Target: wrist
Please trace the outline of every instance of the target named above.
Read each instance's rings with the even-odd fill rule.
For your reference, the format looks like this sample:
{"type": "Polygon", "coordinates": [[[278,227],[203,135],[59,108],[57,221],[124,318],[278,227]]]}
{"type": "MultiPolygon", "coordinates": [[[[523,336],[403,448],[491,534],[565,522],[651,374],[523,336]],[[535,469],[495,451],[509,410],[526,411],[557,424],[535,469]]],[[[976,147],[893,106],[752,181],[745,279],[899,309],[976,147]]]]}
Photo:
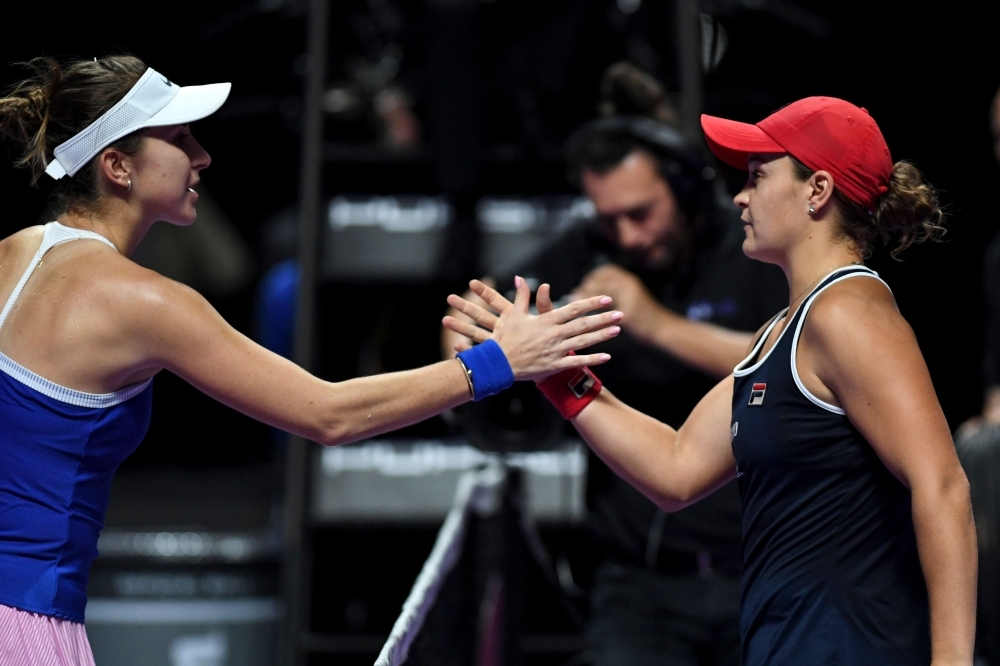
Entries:
{"type": "Polygon", "coordinates": [[[496,394],[510,387],[515,381],[514,373],[502,349],[494,340],[489,339],[484,342],[458,354],[457,358],[465,371],[473,401],[477,401],[496,394]]]}
{"type": "MultiPolygon", "coordinates": [[[[541,381],[536,383],[539,389],[567,420],[574,418],[591,402],[596,399],[602,389],[602,383],[590,369],[585,367],[564,370],[556,373],[541,381]]],[[[576,355],[571,351],[568,355],[576,355]]]]}

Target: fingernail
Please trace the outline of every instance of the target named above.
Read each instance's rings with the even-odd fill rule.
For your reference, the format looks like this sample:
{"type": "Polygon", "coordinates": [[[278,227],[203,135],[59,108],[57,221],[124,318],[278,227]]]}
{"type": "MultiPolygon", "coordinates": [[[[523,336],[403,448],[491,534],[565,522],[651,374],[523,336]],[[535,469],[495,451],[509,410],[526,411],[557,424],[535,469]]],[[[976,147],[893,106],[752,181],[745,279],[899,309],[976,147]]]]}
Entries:
{"type": "Polygon", "coordinates": [[[599,357],[601,361],[607,361],[611,359],[611,358],[610,354],[604,353],[605,354],[600,354],[600,357],[599,357]]]}
{"type": "Polygon", "coordinates": [[[621,330],[622,329],[618,326],[613,326],[608,328],[609,334],[613,335],[617,335],[621,330]]]}
{"type": "Polygon", "coordinates": [[[612,321],[618,321],[622,319],[624,314],[620,311],[616,311],[611,314],[612,321]]]}
{"type": "Polygon", "coordinates": [[[521,285],[521,277],[519,276],[515,276],[515,286],[519,288],[521,285]]]}
{"type": "Polygon", "coordinates": [[[606,296],[602,297],[601,297],[600,301],[599,301],[601,305],[607,305],[611,303],[613,298],[606,296]]]}

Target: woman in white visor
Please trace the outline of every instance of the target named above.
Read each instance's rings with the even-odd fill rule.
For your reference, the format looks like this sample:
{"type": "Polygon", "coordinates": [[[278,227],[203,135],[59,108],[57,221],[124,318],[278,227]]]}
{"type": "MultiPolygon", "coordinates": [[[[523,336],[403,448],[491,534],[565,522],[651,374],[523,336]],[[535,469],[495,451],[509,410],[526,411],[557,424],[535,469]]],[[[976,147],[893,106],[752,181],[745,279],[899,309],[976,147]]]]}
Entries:
{"type": "Polygon", "coordinates": [[[491,339],[449,361],[406,372],[367,377],[336,384],[320,380],[235,331],[197,292],[134,264],[128,257],[155,221],[185,226],[195,222],[200,174],[212,160],[192,135],[189,124],[216,111],[229,95],[230,83],[180,88],[133,56],[117,56],[64,64],[43,57],[27,63],[33,74],[0,98],[0,131],[21,150],[17,163],[31,171],[33,183],[46,176],[58,179],[54,195],[61,211],[55,222],[25,229],[0,242],[0,664],[82,665],[94,663],[83,627],[86,584],[115,469],[140,443],[149,424],[152,376],[165,368],[214,398],[263,422],[328,445],[353,441],[415,422],[472,399],[487,397],[518,380],[543,378],[555,371],[605,362],[608,355],[565,355],[618,334],[619,312],[580,317],[611,302],[606,296],[587,299],[542,316],[528,315],[528,287],[520,280],[517,308],[504,318],[491,339]]]}

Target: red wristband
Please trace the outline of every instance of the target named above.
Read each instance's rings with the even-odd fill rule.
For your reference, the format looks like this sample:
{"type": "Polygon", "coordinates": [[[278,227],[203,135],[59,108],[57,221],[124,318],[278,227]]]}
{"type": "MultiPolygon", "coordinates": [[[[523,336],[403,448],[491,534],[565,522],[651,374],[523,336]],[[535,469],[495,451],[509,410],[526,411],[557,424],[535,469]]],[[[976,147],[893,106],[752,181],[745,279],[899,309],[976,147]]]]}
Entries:
{"type": "MultiPolygon", "coordinates": [[[[597,397],[603,386],[599,378],[587,367],[564,370],[552,375],[536,385],[566,419],[571,419],[578,415],[585,407],[597,397]]],[[[571,351],[569,355],[576,355],[571,351]]]]}

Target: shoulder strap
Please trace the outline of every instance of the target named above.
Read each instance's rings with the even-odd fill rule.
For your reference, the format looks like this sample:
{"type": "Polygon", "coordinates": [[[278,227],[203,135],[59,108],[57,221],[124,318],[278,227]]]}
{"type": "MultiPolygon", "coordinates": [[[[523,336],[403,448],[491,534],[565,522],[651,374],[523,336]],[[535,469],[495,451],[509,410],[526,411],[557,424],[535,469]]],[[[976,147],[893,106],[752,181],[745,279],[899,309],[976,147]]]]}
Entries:
{"type": "Polygon", "coordinates": [[[42,241],[39,247],[24,273],[12,292],[0,314],[0,327],[2,327],[25,285],[27,281],[41,262],[45,254],[55,246],[70,241],[84,239],[101,241],[117,251],[116,247],[106,238],[94,232],[64,226],[56,222],[49,222],[44,228],[42,241]]]}
{"type": "Polygon", "coordinates": [[[861,266],[837,271],[822,282],[805,300],[800,307],[797,315],[797,321],[790,322],[789,326],[795,325],[792,340],[790,358],[791,371],[795,384],[803,395],[812,403],[830,412],[841,415],[845,414],[843,408],[832,405],[820,399],[810,392],[802,381],[798,372],[796,356],[799,341],[808,312],[817,296],[827,288],[840,281],[856,277],[867,277],[875,279],[889,288],[876,272],[866,267],[861,266]]]}

